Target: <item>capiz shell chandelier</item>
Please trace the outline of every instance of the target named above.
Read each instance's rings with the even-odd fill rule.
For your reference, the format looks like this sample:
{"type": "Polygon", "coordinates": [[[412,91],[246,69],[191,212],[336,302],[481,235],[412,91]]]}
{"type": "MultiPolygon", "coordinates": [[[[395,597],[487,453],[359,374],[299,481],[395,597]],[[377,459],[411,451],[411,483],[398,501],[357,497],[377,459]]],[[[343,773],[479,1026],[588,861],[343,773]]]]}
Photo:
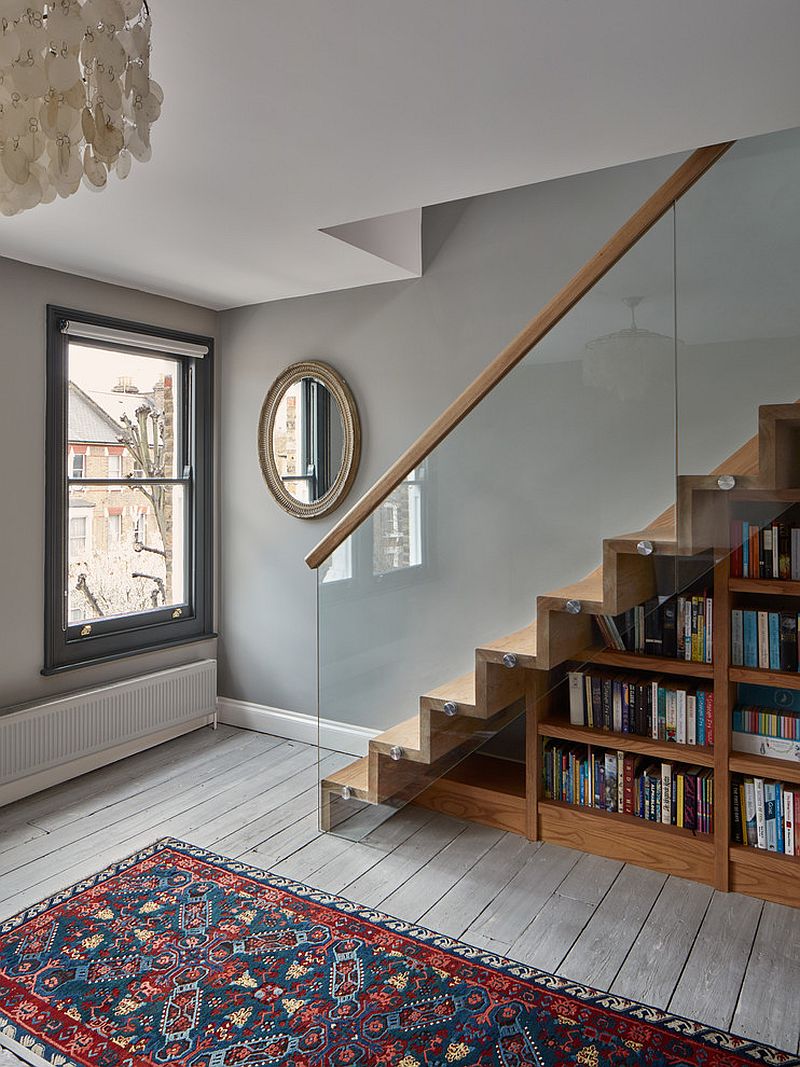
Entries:
{"type": "Polygon", "coordinates": [[[122,179],[130,173],[133,158],[145,163],[151,157],[150,128],[160,115],[163,91],[150,77],[150,13],[146,0],[0,0],[0,212],[8,216],[77,192],[81,182],[94,191],[103,189],[112,170],[122,179]]]}

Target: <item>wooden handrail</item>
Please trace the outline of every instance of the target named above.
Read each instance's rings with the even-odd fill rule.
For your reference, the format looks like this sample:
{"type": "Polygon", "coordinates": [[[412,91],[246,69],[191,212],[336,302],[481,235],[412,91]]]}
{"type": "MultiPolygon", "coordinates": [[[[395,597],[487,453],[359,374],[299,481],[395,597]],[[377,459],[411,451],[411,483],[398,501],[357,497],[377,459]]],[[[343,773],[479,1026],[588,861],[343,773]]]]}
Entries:
{"type": "Polygon", "coordinates": [[[558,323],[655,224],[721,157],[734,141],[697,149],[620,228],[611,238],[548,303],[522,331],[403,454],[339,521],[308,555],[305,561],[311,569],[316,569],[358,528],[405,478],[432,452],[473,409],[558,323]]]}

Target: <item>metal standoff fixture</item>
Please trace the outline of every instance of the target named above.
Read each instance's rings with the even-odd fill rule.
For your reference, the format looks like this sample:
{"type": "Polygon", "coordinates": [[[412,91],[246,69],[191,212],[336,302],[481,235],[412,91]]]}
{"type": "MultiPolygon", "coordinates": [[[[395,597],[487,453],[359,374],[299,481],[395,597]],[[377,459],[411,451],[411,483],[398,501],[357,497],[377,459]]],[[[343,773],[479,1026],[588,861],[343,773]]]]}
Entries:
{"type": "Polygon", "coordinates": [[[455,702],[449,701],[443,705],[443,713],[449,717],[452,717],[456,715],[458,711],[458,706],[455,702]]]}
{"type": "Polygon", "coordinates": [[[571,614],[576,615],[580,613],[582,609],[582,604],[580,600],[575,599],[571,599],[566,602],[565,608],[567,612],[571,614]]]}
{"type": "Polygon", "coordinates": [[[506,668],[511,669],[515,668],[518,664],[518,659],[516,655],[512,653],[508,653],[503,656],[503,663],[506,668]]]}
{"type": "Polygon", "coordinates": [[[733,489],[736,484],[736,480],[734,476],[730,475],[721,475],[717,480],[718,487],[722,490],[728,491],[733,489]]]}
{"type": "Polygon", "coordinates": [[[642,540],[637,543],[637,552],[641,555],[648,556],[654,553],[654,546],[651,540],[642,540]]]}
{"type": "Polygon", "coordinates": [[[341,798],[346,801],[349,801],[352,797],[352,789],[348,786],[343,786],[341,792],[341,798]]]}
{"type": "Polygon", "coordinates": [[[398,746],[393,746],[389,752],[390,758],[394,761],[398,761],[402,759],[404,755],[404,751],[402,747],[398,746]]]}

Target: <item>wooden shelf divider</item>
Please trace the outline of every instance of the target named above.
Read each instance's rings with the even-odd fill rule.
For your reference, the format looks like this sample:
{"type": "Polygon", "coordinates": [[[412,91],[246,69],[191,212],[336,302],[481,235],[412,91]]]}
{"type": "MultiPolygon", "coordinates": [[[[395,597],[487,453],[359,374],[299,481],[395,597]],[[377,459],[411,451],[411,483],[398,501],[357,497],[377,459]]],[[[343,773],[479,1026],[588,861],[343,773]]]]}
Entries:
{"type": "Polygon", "coordinates": [[[785,689],[800,690],[800,673],[775,671],[764,669],[737,667],[729,668],[729,681],[736,683],[745,683],[785,689]]]}
{"type": "Polygon", "coordinates": [[[673,760],[690,765],[695,764],[706,767],[714,767],[714,752],[712,747],[681,744],[657,740],[634,734],[618,733],[597,728],[574,725],[554,719],[539,721],[538,730],[540,736],[565,740],[600,747],[632,752],[667,760],[673,760]]]}
{"type": "Polygon", "coordinates": [[[800,783],[800,762],[786,761],[748,753],[741,753],[732,751],[729,758],[729,767],[732,772],[752,776],[795,783],[800,783]]]}
{"type": "Polygon", "coordinates": [[[583,651],[573,658],[575,662],[584,662],[591,665],[598,665],[654,672],[692,678],[712,679],[714,675],[714,665],[710,664],[660,657],[648,656],[640,653],[624,652],[616,650],[591,648],[583,651]]]}
{"type": "Polygon", "coordinates": [[[730,578],[728,585],[730,592],[740,592],[764,595],[800,596],[800,581],[793,580],[738,578],[730,578]]]}

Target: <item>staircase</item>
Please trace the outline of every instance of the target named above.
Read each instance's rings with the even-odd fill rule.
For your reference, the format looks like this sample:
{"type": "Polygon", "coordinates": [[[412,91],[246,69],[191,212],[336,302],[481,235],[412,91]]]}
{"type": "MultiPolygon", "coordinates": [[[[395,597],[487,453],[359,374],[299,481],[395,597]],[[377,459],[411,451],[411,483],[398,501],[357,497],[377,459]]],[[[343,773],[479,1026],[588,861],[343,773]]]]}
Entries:
{"type": "MultiPolygon", "coordinates": [[[[370,741],[368,755],[321,781],[321,822],[326,831],[353,815],[352,803],[400,807],[416,797],[526,710],[526,705],[541,689],[542,674],[568,661],[592,658],[592,615],[616,615],[655,596],[655,579],[651,556],[688,557],[712,550],[728,552],[729,508],[720,505],[721,475],[733,476],[736,497],[744,494],[776,500],[776,491],[800,487],[800,402],[759,407],[758,433],[709,475],[678,477],[676,503],[643,530],[603,540],[601,566],[577,582],[537,597],[537,616],[527,627],[476,648],[474,671],[420,697],[418,713],[370,741]]],[[[459,775],[468,781],[467,771],[459,775]]]]}

